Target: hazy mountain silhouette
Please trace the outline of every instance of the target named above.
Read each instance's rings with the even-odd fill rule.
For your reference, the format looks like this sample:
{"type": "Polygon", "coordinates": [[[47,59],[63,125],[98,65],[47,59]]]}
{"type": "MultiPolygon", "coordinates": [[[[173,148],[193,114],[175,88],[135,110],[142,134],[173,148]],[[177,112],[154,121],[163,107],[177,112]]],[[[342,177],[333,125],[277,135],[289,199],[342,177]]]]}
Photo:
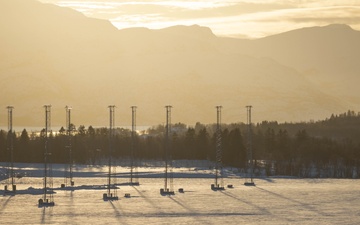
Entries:
{"type": "Polygon", "coordinates": [[[351,100],[350,97],[354,98],[354,103],[358,105],[360,100],[356,85],[360,82],[360,65],[358,62],[360,55],[360,32],[352,29],[350,26],[342,24],[334,24],[323,27],[317,27],[305,28],[284,33],[248,42],[247,43],[241,42],[238,47],[242,49],[241,52],[260,57],[270,57],[285,65],[295,68],[307,77],[307,79],[316,83],[323,90],[341,97],[349,97],[345,100],[351,100]]]}
{"type": "MultiPolygon", "coordinates": [[[[131,121],[130,105],[138,105],[138,123],[142,125],[152,125],[165,122],[164,106],[170,104],[174,106],[173,115],[173,122],[183,122],[193,124],[198,121],[205,123],[216,122],[215,105],[224,105],[223,122],[237,122],[246,120],[245,105],[254,105],[254,120],[296,121],[322,118],[354,107],[354,103],[360,103],[359,96],[345,87],[358,77],[359,66],[353,57],[358,55],[359,33],[344,25],[336,25],[320,28],[307,28],[256,40],[245,40],[216,37],[209,28],[197,26],[178,26],[157,30],[138,28],[118,30],[107,21],[88,18],[73,10],[33,1],[3,0],[0,4],[0,75],[1,105],[15,105],[14,118],[18,126],[43,126],[43,104],[53,104],[53,125],[61,125],[65,123],[65,105],[73,105],[73,118],[76,125],[82,124],[104,126],[108,125],[108,111],[106,107],[110,104],[118,105],[116,125],[129,125],[131,121]],[[346,79],[350,82],[334,83],[346,79]]],[[[0,116],[4,119],[6,111],[2,110],[0,116]]]]}

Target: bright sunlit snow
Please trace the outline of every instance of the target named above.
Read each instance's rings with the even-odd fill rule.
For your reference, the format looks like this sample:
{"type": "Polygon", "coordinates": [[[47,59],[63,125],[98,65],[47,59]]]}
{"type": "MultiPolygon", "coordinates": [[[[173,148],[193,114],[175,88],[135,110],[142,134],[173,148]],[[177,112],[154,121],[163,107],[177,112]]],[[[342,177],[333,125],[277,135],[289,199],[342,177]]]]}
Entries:
{"type": "MultiPolygon", "coordinates": [[[[76,165],[74,175],[75,186],[72,191],[61,189],[60,185],[64,182],[63,175],[63,165],[53,165],[55,194],[54,195],[55,207],[39,208],[37,203],[42,193],[42,164],[16,164],[16,172],[20,178],[16,178],[17,194],[13,196],[4,195],[5,180],[1,180],[0,212],[1,224],[151,224],[360,224],[360,217],[358,196],[360,196],[360,180],[340,179],[306,179],[266,177],[255,179],[256,187],[247,187],[243,185],[245,179],[237,173],[236,169],[227,168],[225,172],[224,185],[233,184],[235,188],[228,188],[224,191],[211,191],[210,186],[213,182],[213,171],[209,169],[206,162],[198,162],[199,168],[193,162],[181,163],[182,167],[173,167],[175,196],[161,196],[158,190],[164,186],[162,166],[153,164],[149,167],[142,167],[138,168],[140,186],[127,186],[121,184],[129,182],[129,167],[117,167],[118,197],[119,201],[104,201],[101,195],[105,192],[103,185],[106,184],[107,166],[94,166],[76,165]],[[178,188],[183,188],[185,193],[179,193],[178,188]],[[125,193],[129,193],[131,198],[124,198],[125,193]]],[[[3,174],[4,168],[0,167],[3,174]]]]}

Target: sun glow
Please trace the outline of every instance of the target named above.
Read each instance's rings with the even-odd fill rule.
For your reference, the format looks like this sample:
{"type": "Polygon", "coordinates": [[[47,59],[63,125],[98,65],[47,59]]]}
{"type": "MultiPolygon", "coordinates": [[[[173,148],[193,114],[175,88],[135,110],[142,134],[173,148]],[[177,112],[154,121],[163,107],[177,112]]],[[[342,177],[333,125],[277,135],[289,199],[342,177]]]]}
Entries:
{"type": "Polygon", "coordinates": [[[142,1],[121,1],[115,0],[97,1],[85,0],[87,1],[75,0],[40,0],[45,3],[52,3],[64,7],[69,7],[81,12],[90,17],[105,19],[111,21],[113,25],[120,29],[132,27],[146,27],[152,29],[158,29],[176,25],[191,25],[195,24],[210,27],[215,34],[221,36],[244,37],[257,38],[306,26],[321,26],[333,23],[342,23],[347,24],[355,28],[360,28],[360,1],[348,0],[332,0],[326,1],[308,0],[299,2],[290,0],[245,0],[223,1],[212,0],[208,1],[200,0],[196,1],[192,0],[188,1],[158,1],[154,0],[142,1]]]}

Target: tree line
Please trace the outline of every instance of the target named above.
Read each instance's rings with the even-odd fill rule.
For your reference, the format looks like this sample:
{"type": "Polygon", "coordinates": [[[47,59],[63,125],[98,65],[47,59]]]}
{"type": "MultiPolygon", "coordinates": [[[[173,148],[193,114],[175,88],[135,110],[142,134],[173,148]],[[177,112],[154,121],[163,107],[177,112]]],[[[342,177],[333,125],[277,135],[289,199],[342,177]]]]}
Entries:
{"type": "MultiPolygon", "coordinates": [[[[358,138],[360,134],[360,114],[349,111],[343,114],[334,115],[324,120],[315,122],[287,123],[278,123],[274,121],[265,121],[252,125],[252,142],[253,156],[256,174],[297,176],[302,177],[333,177],[360,178],[360,143],[358,138]]],[[[55,133],[51,133],[48,138],[49,150],[52,155],[52,163],[68,163],[69,157],[69,145],[71,145],[74,163],[94,164],[108,157],[110,140],[108,128],[97,128],[72,125],[73,131],[69,138],[64,127],[55,133]]],[[[170,149],[173,160],[183,159],[215,161],[215,136],[216,124],[205,125],[197,122],[194,127],[179,123],[172,125],[170,141],[171,145],[170,149]]],[[[132,149],[136,160],[164,160],[165,142],[165,128],[162,124],[150,128],[133,136],[131,130],[120,128],[115,129],[115,135],[112,141],[112,156],[119,159],[130,158],[132,149]]],[[[14,132],[0,131],[0,161],[5,162],[9,161],[10,157],[9,146],[12,139],[13,153],[13,158],[15,162],[39,163],[43,161],[45,134],[43,129],[39,134],[33,132],[29,134],[25,128],[19,135],[14,132]]],[[[243,169],[247,168],[247,152],[248,140],[247,125],[243,123],[236,123],[232,124],[222,124],[221,138],[222,160],[225,166],[231,166],[243,169]]]]}

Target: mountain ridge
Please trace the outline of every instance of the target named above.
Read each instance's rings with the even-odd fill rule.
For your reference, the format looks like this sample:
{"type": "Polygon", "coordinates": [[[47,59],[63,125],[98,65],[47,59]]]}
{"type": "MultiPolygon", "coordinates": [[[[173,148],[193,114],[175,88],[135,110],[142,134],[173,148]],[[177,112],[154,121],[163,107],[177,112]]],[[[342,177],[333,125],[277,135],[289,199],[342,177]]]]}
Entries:
{"type": "MultiPolygon", "coordinates": [[[[4,81],[0,85],[2,99],[0,105],[14,105],[19,123],[29,126],[41,126],[42,120],[41,106],[49,103],[54,106],[54,124],[63,124],[64,105],[72,105],[74,109],[74,123],[98,126],[106,125],[107,105],[114,104],[118,105],[117,112],[120,125],[130,125],[130,105],[139,105],[138,121],[145,126],[164,122],[164,105],[174,105],[174,121],[183,122],[191,125],[196,122],[211,123],[215,121],[214,105],[224,105],[223,122],[246,121],[244,106],[250,104],[254,106],[254,121],[269,120],[294,121],[324,118],[334,113],[339,113],[355,106],[350,100],[320,88],[316,82],[309,81],[304,71],[293,65],[285,63],[281,57],[266,54],[258,50],[257,43],[266,40],[236,40],[214,36],[210,28],[198,26],[178,26],[157,30],[138,28],[118,30],[109,23],[87,18],[81,15],[67,17],[68,13],[59,7],[39,4],[43,7],[52,7],[56,12],[51,15],[55,20],[72,22],[69,29],[65,26],[57,27],[55,33],[40,29],[31,30],[36,34],[27,34],[28,29],[14,29],[14,25],[7,22],[6,13],[0,13],[0,30],[2,38],[0,42],[0,78],[4,81]]],[[[46,18],[47,14],[38,13],[38,18],[25,20],[17,7],[13,7],[11,13],[16,14],[24,27],[42,18],[46,18]]],[[[0,112],[0,117],[5,118],[5,112],[0,112]]],[[[36,25],[41,28],[43,20],[36,25]]],[[[0,12],[7,10],[0,6],[0,12]]],[[[72,11],[70,15],[80,13],[72,11]]]]}

